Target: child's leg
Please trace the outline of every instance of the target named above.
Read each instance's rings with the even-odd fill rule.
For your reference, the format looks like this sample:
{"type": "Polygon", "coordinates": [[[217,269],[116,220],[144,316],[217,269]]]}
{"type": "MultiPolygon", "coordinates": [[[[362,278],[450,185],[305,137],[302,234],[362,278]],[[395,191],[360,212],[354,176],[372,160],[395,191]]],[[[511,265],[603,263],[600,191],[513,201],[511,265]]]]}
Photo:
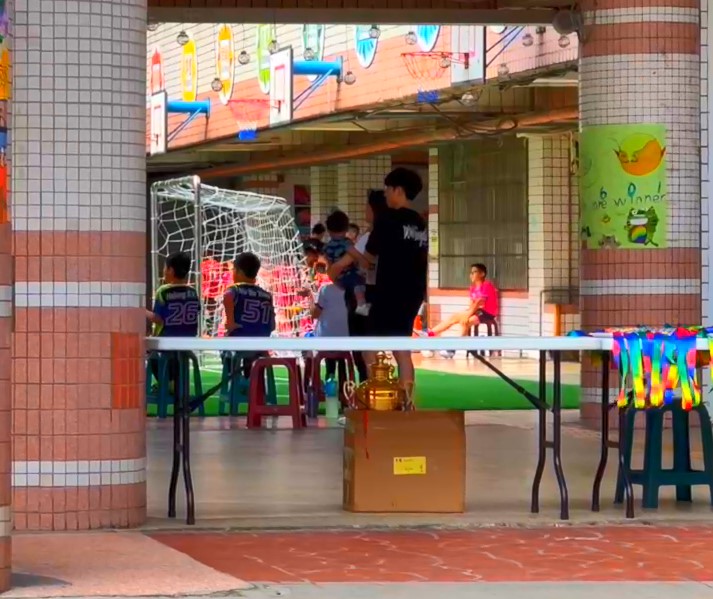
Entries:
{"type": "Polygon", "coordinates": [[[366,287],[362,285],[357,285],[354,289],[355,298],[358,305],[362,305],[366,303],[366,287]]]}
{"type": "Polygon", "coordinates": [[[465,315],[462,311],[458,313],[454,314],[450,317],[437,325],[431,330],[434,335],[440,334],[448,330],[454,326],[461,323],[465,315]]]}

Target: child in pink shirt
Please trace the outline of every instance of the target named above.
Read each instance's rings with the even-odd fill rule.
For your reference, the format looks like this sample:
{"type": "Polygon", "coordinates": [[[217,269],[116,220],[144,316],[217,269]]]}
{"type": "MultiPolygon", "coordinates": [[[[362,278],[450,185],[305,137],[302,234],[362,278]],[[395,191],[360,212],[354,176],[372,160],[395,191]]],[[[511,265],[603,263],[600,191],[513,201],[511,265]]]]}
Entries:
{"type": "Polygon", "coordinates": [[[456,325],[461,325],[461,336],[468,336],[472,327],[480,323],[494,322],[499,313],[499,302],[497,289],[493,283],[487,279],[487,268],[483,263],[471,264],[470,275],[471,286],[469,294],[470,302],[469,308],[462,312],[456,313],[427,332],[428,336],[439,335],[456,325]]]}

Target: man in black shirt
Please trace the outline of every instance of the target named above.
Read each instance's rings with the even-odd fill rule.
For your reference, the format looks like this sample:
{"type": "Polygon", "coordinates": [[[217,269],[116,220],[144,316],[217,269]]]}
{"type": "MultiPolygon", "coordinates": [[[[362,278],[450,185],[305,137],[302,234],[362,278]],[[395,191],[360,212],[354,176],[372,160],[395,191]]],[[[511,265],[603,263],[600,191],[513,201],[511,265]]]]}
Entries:
{"type": "MultiPolygon", "coordinates": [[[[413,323],[426,296],[428,261],[428,237],[425,220],[409,206],[424,186],[418,174],[406,168],[395,168],[384,180],[388,209],[377,219],[366,246],[366,258],[376,265],[376,279],[369,317],[370,334],[376,336],[411,336],[413,332],[413,323]]],[[[410,352],[393,352],[399,367],[399,376],[408,392],[412,389],[414,378],[414,368],[410,352]]],[[[348,265],[340,261],[329,272],[331,278],[348,265]]],[[[365,357],[368,364],[373,363],[373,356],[365,357]]]]}

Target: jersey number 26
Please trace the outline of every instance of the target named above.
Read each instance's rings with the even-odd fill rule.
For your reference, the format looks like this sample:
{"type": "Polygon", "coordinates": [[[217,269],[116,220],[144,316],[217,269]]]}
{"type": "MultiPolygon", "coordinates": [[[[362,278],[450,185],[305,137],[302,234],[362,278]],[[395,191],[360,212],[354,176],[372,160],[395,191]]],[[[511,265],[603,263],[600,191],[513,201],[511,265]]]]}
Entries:
{"type": "Polygon", "coordinates": [[[200,315],[201,307],[198,302],[191,302],[179,303],[168,303],[168,315],[164,323],[165,326],[174,326],[193,325],[197,324],[200,315]]]}

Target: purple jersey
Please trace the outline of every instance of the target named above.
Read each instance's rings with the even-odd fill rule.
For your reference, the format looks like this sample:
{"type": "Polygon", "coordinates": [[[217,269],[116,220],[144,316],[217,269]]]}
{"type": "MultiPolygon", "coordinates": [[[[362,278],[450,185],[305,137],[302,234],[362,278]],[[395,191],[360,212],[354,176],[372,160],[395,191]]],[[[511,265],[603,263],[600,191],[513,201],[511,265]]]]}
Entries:
{"type": "Polygon", "coordinates": [[[269,337],[275,328],[275,313],[272,295],[257,285],[245,284],[235,284],[226,290],[226,296],[230,295],[234,304],[234,321],[238,328],[229,333],[229,336],[248,337],[269,337]]]}

